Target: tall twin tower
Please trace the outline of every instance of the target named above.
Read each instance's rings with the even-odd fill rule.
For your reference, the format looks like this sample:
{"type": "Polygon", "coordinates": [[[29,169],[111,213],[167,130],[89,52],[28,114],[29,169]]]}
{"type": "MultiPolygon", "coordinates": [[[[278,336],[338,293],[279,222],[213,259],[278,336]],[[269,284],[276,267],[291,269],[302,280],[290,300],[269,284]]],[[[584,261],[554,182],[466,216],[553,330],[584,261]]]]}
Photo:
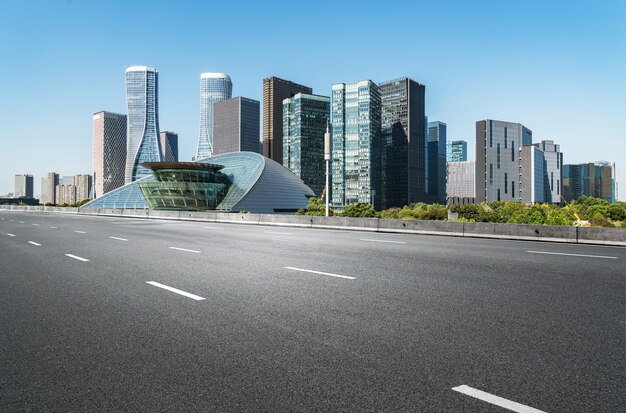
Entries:
{"type": "MultiPolygon", "coordinates": [[[[158,97],[158,72],[155,68],[144,66],[131,66],[126,70],[125,77],[126,81],[127,119],[127,152],[125,170],[125,184],[129,183],[150,174],[149,170],[140,166],[142,162],[161,161],[163,156],[159,142],[158,97]]],[[[195,159],[200,160],[213,155],[213,103],[232,98],[232,83],[230,77],[223,73],[201,73],[200,132],[197,151],[195,159]]]]}

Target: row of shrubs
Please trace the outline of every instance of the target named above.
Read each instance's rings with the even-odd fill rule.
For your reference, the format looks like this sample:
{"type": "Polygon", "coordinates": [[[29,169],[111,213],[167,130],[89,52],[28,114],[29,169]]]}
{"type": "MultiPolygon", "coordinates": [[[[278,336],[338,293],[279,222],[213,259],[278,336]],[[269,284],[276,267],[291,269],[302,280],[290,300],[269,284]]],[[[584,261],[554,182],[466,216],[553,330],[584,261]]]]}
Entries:
{"type": "Polygon", "coordinates": [[[69,203],[57,204],[51,203],[49,202],[45,204],[45,206],[49,206],[68,207],[79,207],[91,201],[91,199],[84,199],[81,201],[76,203],[68,204],[69,203]]]}
{"type": "MultiPolygon", "coordinates": [[[[450,212],[458,214],[458,221],[551,225],[562,225],[569,226],[577,222],[576,214],[583,220],[593,226],[610,227],[626,227],[626,202],[617,202],[612,204],[602,199],[584,196],[563,207],[549,204],[537,204],[529,205],[513,202],[501,202],[497,201],[478,204],[456,205],[450,207],[450,212]]],[[[448,209],[445,205],[435,204],[416,203],[402,208],[391,208],[377,212],[370,204],[359,203],[346,206],[340,214],[331,210],[330,215],[353,217],[370,217],[388,219],[421,220],[448,220],[448,209]]],[[[321,198],[311,198],[306,209],[297,211],[297,215],[308,215],[325,216],[325,206],[321,198]]]]}

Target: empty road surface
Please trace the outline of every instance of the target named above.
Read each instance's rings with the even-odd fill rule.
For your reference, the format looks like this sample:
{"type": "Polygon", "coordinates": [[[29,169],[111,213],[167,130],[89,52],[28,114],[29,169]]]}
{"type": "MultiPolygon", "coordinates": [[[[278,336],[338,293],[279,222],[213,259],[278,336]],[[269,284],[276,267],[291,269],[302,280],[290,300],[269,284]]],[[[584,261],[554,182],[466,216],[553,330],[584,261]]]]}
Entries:
{"type": "Polygon", "coordinates": [[[0,214],[0,411],[67,411],[342,412],[622,412],[625,405],[625,248],[562,244],[191,222],[183,222],[9,211],[3,210],[0,214]]]}

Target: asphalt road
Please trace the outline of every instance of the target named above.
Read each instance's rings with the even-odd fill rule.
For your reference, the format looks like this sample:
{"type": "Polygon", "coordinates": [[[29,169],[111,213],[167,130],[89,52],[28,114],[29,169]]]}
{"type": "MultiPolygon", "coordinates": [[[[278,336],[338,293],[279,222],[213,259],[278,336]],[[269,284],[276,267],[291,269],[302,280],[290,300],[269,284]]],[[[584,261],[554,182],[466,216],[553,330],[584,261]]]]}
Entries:
{"type": "Polygon", "coordinates": [[[344,412],[623,412],[626,392],[625,284],[625,248],[564,244],[222,224],[0,211],[0,411],[66,411],[344,412]]]}

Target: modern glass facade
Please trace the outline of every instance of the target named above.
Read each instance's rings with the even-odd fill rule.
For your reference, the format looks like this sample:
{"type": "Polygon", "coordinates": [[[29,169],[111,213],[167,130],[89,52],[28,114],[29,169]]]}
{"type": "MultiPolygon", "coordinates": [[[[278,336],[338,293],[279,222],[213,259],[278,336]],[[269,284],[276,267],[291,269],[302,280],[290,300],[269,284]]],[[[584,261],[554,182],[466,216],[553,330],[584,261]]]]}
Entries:
{"type": "Polygon", "coordinates": [[[140,182],[139,186],[148,204],[150,209],[196,211],[215,210],[224,198],[230,184],[228,177],[219,171],[224,166],[206,163],[187,162],[155,162],[142,164],[151,170],[155,179],[155,182],[140,182]]]}
{"type": "Polygon", "coordinates": [[[510,201],[521,202],[521,191],[519,187],[520,177],[520,147],[532,144],[532,131],[521,124],[487,119],[476,122],[476,157],[475,172],[476,202],[491,201],[510,201]]]}
{"type": "Polygon", "coordinates": [[[126,69],[126,95],[128,112],[127,119],[127,144],[125,178],[126,184],[149,175],[151,171],[139,165],[146,162],[157,162],[162,160],[159,143],[158,94],[158,72],[154,68],[143,66],[133,66],[126,69]]]}
{"type": "Polygon", "coordinates": [[[260,142],[259,138],[260,108],[260,102],[256,100],[243,97],[237,97],[213,103],[213,154],[216,155],[231,152],[244,151],[259,152],[260,142]]]}
{"type": "Polygon", "coordinates": [[[462,140],[452,141],[446,145],[446,162],[462,162],[467,161],[467,142],[462,140]]]}
{"type": "Polygon", "coordinates": [[[201,78],[200,97],[201,95],[200,108],[200,132],[197,151],[195,159],[200,160],[214,154],[213,148],[214,144],[213,139],[213,103],[232,98],[232,84],[231,79],[227,74],[221,73],[202,73],[201,78]]]}
{"type": "Polygon", "coordinates": [[[563,196],[567,202],[577,199],[581,196],[585,195],[603,199],[611,203],[616,202],[615,175],[615,163],[611,163],[606,161],[599,161],[594,163],[580,164],[569,164],[563,166],[563,196]]]}
{"type": "Polygon", "coordinates": [[[368,80],[350,83],[333,84],[332,89],[331,115],[332,133],[332,190],[331,194],[332,206],[336,209],[341,209],[347,205],[357,203],[369,203],[379,210],[383,204],[381,186],[381,96],[379,87],[373,82],[368,80]]]}
{"type": "Polygon", "coordinates": [[[28,174],[15,174],[14,189],[14,198],[24,197],[29,198],[33,198],[34,187],[33,182],[33,176],[28,174]]]}
{"type": "Polygon", "coordinates": [[[428,123],[428,135],[427,139],[428,145],[428,192],[430,200],[444,204],[446,201],[446,152],[447,126],[444,122],[434,121],[428,123]]]}
{"type": "MultiPolygon", "coordinates": [[[[93,138],[92,163],[94,174],[94,191],[93,198],[98,197],[124,185],[125,181],[125,171],[127,144],[127,115],[103,111],[93,114],[93,138]]],[[[54,198],[54,187],[51,192],[53,198],[50,202],[55,203],[54,198]]]]}
{"type": "Polygon", "coordinates": [[[292,97],[298,93],[312,94],[312,88],[297,83],[272,76],[268,78],[263,79],[263,104],[262,137],[262,154],[280,164],[283,162],[283,103],[284,99],[292,97]]]}
{"type": "Polygon", "coordinates": [[[413,203],[427,200],[426,175],[427,168],[426,147],[425,87],[406,77],[380,83],[381,99],[381,120],[382,138],[381,161],[381,188],[382,192],[379,196],[382,208],[399,207],[413,203]]]}
{"type": "MultiPolygon", "coordinates": [[[[224,166],[218,171],[226,177],[230,183],[223,198],[215,209],[223,211],[237,211],[244,210],[256,213],[292,213],[301,208],[305,208],[309,197],[314,196],[313,191],[309,188],[294,174],[279,164],[257,153],[247,152],[233,152],[206,158],[198,163],[214,164],[224,166]]],[[[157,182],[156,177],[152,174],[115,190],[83,206],[85,208],[116,208],[145,209],[150,205],[139,186],[144,183],[157,182]]],[[[197,199],[195,194],[189,194],[190,199],[197,199]]],[[[181,180],[191,180],[190,174],[181,180]]],[[[198,190],[199,196],[207,196],[198,190]]],[[[180,187],[174,190],[179,191],[180,187]]]]}
{"type": "Polygon", "coordinates": [[[299,93],[293,97],[283,100],[283,165],[299,177],[314,191],[317,196],[321,195],[325,186],[324,146],[324,135],[330,119],[330,97],[299,93]]]}

